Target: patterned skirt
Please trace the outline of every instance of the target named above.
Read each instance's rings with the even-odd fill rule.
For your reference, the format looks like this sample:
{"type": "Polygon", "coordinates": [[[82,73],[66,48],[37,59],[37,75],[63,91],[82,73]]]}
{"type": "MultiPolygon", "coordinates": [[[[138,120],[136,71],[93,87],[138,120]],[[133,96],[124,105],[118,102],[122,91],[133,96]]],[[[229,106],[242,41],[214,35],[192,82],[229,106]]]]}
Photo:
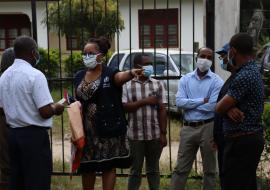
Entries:
{"type": "Polygon", "coordinates": [[[78,171],[79,173],[100,172],[110,170],[114,168],[129,168],[131,164],[131,160],[128,141],[126,135],[117,137],[109,138],[102,138],[97,136],[94,128],[99,126],[94,126],[94,117],[96,109],[96,104],[89,104],[84,122],[84,125],[86,137],[86,144],[83,151],[83,155],[81,161],[80,167],[78,171]]]}

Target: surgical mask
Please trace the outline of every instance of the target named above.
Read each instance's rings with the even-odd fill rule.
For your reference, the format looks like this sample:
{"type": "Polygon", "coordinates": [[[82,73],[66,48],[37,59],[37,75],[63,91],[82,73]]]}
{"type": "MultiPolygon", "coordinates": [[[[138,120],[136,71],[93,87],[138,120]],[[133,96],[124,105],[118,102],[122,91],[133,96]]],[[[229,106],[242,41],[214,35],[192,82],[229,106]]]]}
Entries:
{"type": "Polygon", "coordinates": [[[93,69],[97,66],[98,62],[96,61],[97,55],[91,55],[87,54],[82,56],[83,58],[83,62],[86,67],[90,69],[93,69]]]}
{"type": "Polygon", "coordinates": [[[39,58],[34,57],[36,61],[35,64],[35,65],[39,65],[38,64],[40,61],[40,56],[37,57],[39,58]]]}
{"type": "Polygon", "coordinates": [[[35,51],[37,55],[37,58],[33,53],[33,56],[35,60],[34,66],[36,66],[40,61],[40,56],[39,52],[37,52],[35,51]]]}
{"type": "Polygon", "coordinates": [[[234,56],[230,58],[230,50],[228,53],[228,64],[230,64],[234,66],[236,65],[235,61],[234,56]]]}
{"type": "Polygon", "coordinates": [[[223,70],[227,71],[228,69],[228,63],[226,64],[224,64],[224,60],[222,60],[224,59],[220,60],[220,65],[223,70]]]}
{"type": "Polygon", "coordinates": [[[153,66],[152,65],[149,65],[141,67],[144,69],[143,74],[144,76],[148,78],[149,77],[154,73],[153,66]]]}
{"type": "Polygon", "coordinates": [[[212,64],[212,61],[208,60],[209,59],[198,58],[196,64],[197,68],[202,72],[205,72],[209,70],[212,64]]]}

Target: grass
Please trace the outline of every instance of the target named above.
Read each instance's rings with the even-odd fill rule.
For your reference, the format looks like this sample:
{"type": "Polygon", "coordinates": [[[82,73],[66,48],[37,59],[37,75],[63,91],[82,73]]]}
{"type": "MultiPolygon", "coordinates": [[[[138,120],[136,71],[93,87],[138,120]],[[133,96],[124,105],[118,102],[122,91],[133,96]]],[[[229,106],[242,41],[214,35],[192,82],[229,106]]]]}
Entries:
{"type": "MultiPolygon", "coordinates": [[[[73,176],[71,181],[69,176],[53,176],[52,179],[51,190],[64,190],[68,189],[75,190],[82,190],[81,181],[81,176],[73,176]]],[[[52,130],[52,134],[53,140],[60,140],[63,138],[68,138],[70,132],[68,120],[68,116],[66,110],[65,110],[62,116],[57,116],[53,118],[53,124],[54,126],[52,130]]],[[[168,140],[170,135],[171,141],[179,141],[179,136],[181,124],[181,115],[169,114],[168,123],[168,140]]],[[[128,178],[122,177],[118,177],[117,180],[115,189],[120,190],[127,190],[128,178]]],[[[201,188],[201,180],[195,180],[189,179],[187,185],[187,190],[196,190],[201,188]]],[[[161,178],[161,185],[160,189],[165,190],[169,189],[170,179],[166,177],[161,178]]],[[[163,174],[170,174],[170,169],[169,162],[168,160],[168,164],[162,163],[160,165],[160,169],[163,174]]],[[[55,102],[59,101],[61,98],[61,90],[52,90],[52,96],[55,102]]],[[[61,161],[54,160],[54,171],[59,171],[59,172],[63,171],[63,166],[61,161]]],[[[142,178],[141,190],[147,190],[148,186],[146,178],[142,178]]],[[[95,189],[102,189],[102,182],[100,177],[97,177],[95,189]]],[[[128,174],[130,170],[121,170],[117,173],[122,173],[128,174]]],[[[65,162],[65,172],[69,170],[69,164],[65,162]]]]}
{"type": "MultiPolygon", "coordinates": [[[[73,176],[72,180],[67,176],[53,176],[52,179],[51,189],[54,190],[82,190],[81,179],[81,177],[77,176],[73,176]]],[[[191,179],[187,181],[186,190],[200,190],[202,185],[202,184],[201,180],[197,180],[191,179]]],[[[127,188],[128,182],[128,178],[122,177],[118,177],[116,181],[116,184],[115,189],[118,190],[126,190],[127,188]]],[[[169,190],[170,180],[171,179],[165,178],[161,178],[160,185],[160,190],[169,190]]],[[[102,185],[101,177],[97,177],[95,186],[95,190],[102,190],[102,185]]],[[[142,178],[142,181],[140,190],[149,190],[146,178],[142,178]]]]}

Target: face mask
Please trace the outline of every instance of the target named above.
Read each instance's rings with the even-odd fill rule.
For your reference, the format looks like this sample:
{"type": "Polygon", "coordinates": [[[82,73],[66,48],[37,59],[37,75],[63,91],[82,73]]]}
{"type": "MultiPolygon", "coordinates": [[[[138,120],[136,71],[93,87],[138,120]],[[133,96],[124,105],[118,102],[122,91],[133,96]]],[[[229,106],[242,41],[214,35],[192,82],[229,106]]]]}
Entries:
{"type": "Polygon", "coordinates": [[[149,66],[143,66],[142,68],[144,69],[143,74],[144,76],[148,78],[149,77],[154,73],[153,68],[153,66],[151,65],[147,65],[149,66]]]}
{"type": "Polygon", "coordinates": [[[211,61],[207,59],[198,58],[196,64],[197,67],[201,72],[205,72],[209,70],[212,64],[212,61],[211,61]]]}
{"type": "Polygon", "coordinates": [[[222,60],[224,59],[220,60],[220,65],[223,70],[227,71],[228,67],[228,64],[224,64],[224,60],[222,60]]]}
{"type": "Polygon", "coordinates": [[[33,53],[33,58],[34,56],[35,61],[34,65],[37,65],[40,61],[40,54],[39,53],[35,51],[36,53],[33,53]],[[34,55],[36,54],[37,56],[34,55]]]}
{"type": "Polygon", "coordinates": [[[86,67],[90,69],[94,69],[96,67],[98,63],[96,60],[97,55],[87,55],[89,54],[81,56],[83,57],[83,62],[86,67]]]}
{"type": "Polygon", "coordinates": [[[232,56],[230,59],[230,50],[228,53],[228,64],[230,64],[234,66],[236,65],[234,57],[236,56],[232,56]]]}

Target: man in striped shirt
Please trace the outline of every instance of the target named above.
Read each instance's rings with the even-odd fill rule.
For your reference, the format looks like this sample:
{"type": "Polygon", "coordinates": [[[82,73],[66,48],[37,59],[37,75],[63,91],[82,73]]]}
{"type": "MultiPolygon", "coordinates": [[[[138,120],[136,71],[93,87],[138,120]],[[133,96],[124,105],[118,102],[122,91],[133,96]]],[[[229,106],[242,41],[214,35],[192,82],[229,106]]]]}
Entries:
{"type": "Polygon", "coordinates": [[[125,109],[128,113],[128,120],[129,124],[128,131],[128,137],[130,141],[130,147],[133,160],[131,168],[128,186],[128,190],[138,190],[141,182],[141,175],[144,159],[146,160],[146,173],[150,190],[158,190],[160,181],[159,172],[159,161],[162,149],[167,144],[166,133],[167,118],[166,113],[166,100],[164,87],[161,81],[151,78],[151,74],[153,74],[152,57],[144,54],[137,54],[134,59],[134,68],[144,68],[144,73],[143,75],[128,82],[123,86],[123,94],[122,101],[125,109]]]}

